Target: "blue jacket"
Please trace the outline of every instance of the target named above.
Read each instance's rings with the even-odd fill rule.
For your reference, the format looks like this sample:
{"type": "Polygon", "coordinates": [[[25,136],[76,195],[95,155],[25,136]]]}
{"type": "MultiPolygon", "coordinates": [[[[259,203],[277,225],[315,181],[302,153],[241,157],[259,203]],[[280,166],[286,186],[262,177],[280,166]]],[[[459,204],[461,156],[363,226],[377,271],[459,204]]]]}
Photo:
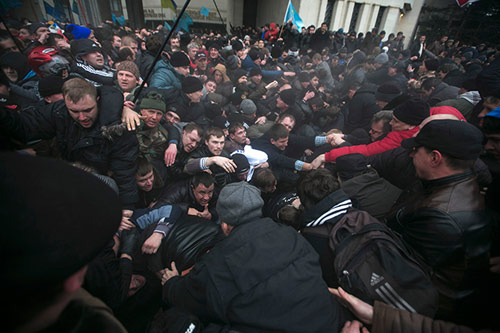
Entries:
{"type": "Polygon", "coordinates": [[[182,82],[183,76],[176,71],[170,63],[165,62],[165,60],[160,60],[155,66],[152,77],[151,76],[150,86],[162,89],[166,89],[175,88],[181,90],[182,88],[182,82]]]}
{"type": "MultiPolygon", "coordinates": [[[[266,80],[271,80],[278,79],[283,73],[283,71],[264,70],[261,68],[263,78],[266,80]]],[[[259,68],[260,66],[256,64],[255,64],[251,58],[247,55],[241,64],[241,67],[248,72],[254,67],[258,66],[259,68]]]]}

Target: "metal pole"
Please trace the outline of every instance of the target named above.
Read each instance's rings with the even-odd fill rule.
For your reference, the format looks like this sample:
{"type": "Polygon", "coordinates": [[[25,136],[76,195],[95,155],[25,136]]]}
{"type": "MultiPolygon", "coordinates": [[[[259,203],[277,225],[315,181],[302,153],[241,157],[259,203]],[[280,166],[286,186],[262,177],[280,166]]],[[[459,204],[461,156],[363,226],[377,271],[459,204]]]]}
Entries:
{"type": "Polygon", "coordinates": [[[134,95],[133,103],[135,103],[137,100],[146,83],[149,79],[156,64],[160,58],[161,55],[168,42],[175,30],[181,18],[189,4],[191,0],[186,0],[186,1],[180,13],[176,19],[164,42],[162,46],[158,52],[148,72],[141,85],[137,91],[134,95]]]}
{"type": "Polygon", "coordinates": [[[3,17],[3,16],[0,15],[0,19],[1,21],[4,25],[13,42],[14,42],[20,51],[21,53],[25,50],[24,49],[20,43],[18,42],[17,38],[14,37],[10,31],[9,28],[6,23],[3,17]]]}
{"type": "Polygon", "coordinates": [[[215,0],[213,0],[213,2],[215,6],[221,21],[225,28],[227,34],[227,28],[226,24],[225,24],[220,12],[217,5],[215,0]]]}

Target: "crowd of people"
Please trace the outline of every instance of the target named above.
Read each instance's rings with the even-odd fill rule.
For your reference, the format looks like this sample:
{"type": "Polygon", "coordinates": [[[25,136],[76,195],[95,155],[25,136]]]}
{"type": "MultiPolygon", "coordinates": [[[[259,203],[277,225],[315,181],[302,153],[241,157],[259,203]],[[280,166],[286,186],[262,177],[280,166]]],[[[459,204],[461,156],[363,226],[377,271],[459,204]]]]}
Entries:
{"type": "Polygon", "coordinates": [[[403,33],[330,31],[327,23],[298,29],[290,20],[281,27],[273,23],[258,28],[238,27],[231,34],[175,32],[163,47],[169,31],[162,26],[133,30],[106,22],[97,27],[10,20],[0,27],[0,163],[2,202],[2,248],[7,266],[3,284],[9,331],[224,332],[421,332],[468,332],[478,329],[499,329],[494,306],[500,295],[500,237],[499,220],[500,143],[500,50],[497,45],[474,45],[445,37],[428,44],[424,35],[407,44],[403,33]],[[395,252],[401,266],[387,268],[395,252]],[[364,234],[364,247],[352,247],[362,241],[354,236],[364,234]],[[368,278],[356,273],[362,263],[368,278]]]}

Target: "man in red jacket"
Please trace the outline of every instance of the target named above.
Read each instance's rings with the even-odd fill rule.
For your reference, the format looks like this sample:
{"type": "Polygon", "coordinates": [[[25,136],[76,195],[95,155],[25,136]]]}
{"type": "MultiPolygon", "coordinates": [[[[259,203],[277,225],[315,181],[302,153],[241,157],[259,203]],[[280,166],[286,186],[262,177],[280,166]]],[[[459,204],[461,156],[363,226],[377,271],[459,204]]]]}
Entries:
{"type": "MultiPolygon", "coordinates": [[[[365,145],[360,145],[337,148],[319,156],[312,162],[313,168],[317,168],[326,162],[334,162],[340,156],[356,153],[368,156],[377,154],[399,147],[402,140],[412,137],[419,131],[418,125],[426,118],[430,115],[429,105],[421,100],[417,99],[411,99],[395,108],[393,114],[393,118],[391,122],[392,130],[384,139],[365,145]]],[[[337,136],[335,142],[338,145],[344,142],[341,136],[337,136]]]]}

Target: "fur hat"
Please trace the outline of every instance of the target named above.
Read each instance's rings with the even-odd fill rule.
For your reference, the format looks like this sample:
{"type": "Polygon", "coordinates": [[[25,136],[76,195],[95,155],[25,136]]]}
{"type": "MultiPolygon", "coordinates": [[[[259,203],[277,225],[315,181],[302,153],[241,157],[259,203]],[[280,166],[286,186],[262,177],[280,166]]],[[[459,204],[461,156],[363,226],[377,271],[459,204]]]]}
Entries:
{"type": "Polygon", "coordinates": [[[132,61],[122,61],[116,65],[116,70],[117,74],[119,71],[126,71],[132,73],[138,81],[140,78],[140,73],[138,68],[136,64],[132,61]]]}

